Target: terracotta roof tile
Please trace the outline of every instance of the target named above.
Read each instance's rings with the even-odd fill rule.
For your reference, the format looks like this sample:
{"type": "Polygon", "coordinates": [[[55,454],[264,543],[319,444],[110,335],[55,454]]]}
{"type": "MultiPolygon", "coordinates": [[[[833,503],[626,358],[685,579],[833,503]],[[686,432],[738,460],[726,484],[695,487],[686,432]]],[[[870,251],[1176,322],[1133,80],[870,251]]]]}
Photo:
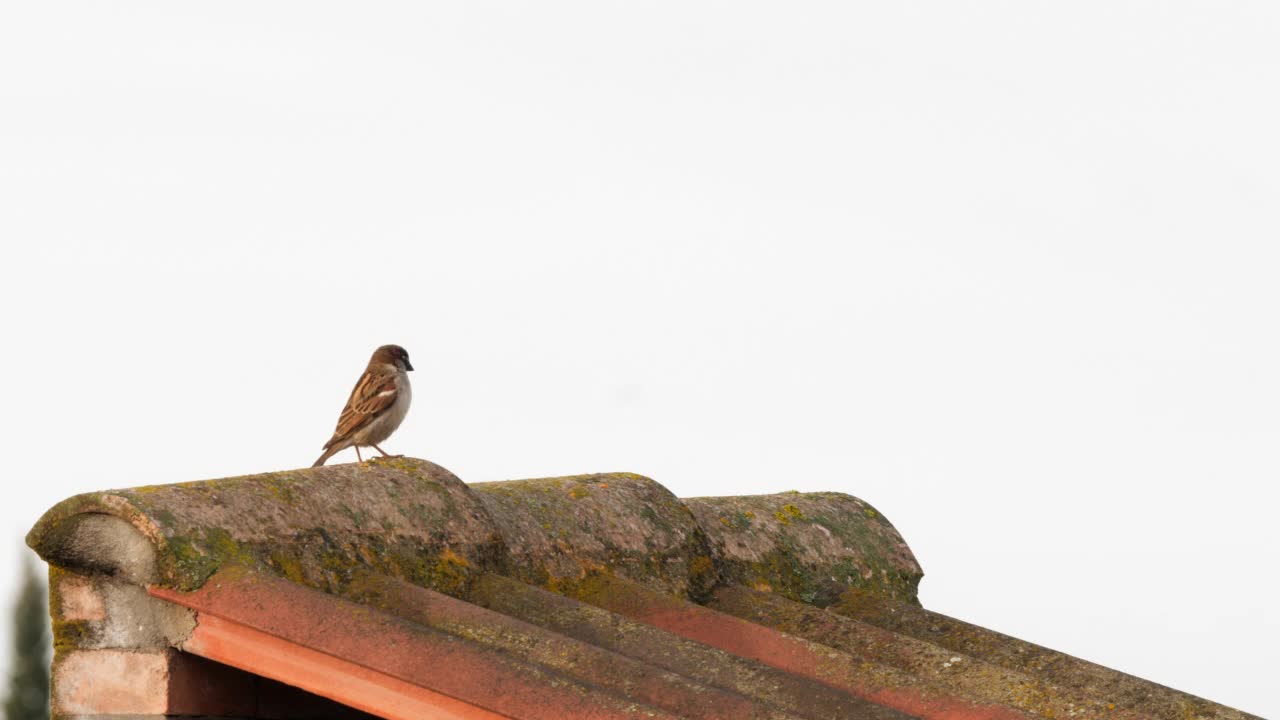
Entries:
{"type": "Polygon", "coordinates": [[[94,703],[86,668],[111,668],[120,652],[157,669],[151,696],[135,698],[141,708],[183,708],[189,714],[222,714],[207,688],[255,688],[252,708],[238,704],[237,716],[302,718],[302,706],[271,700],[269,678],[386,718],[865,718],[869,719],[1192,718],[1243,720],[1246,714],[922,609],[914,593],[922,573],[909,548],[887,519],[860,499],[831,492],[680,500],[652,479],[621,473],[469,485],[425,460],[395,459],[218,480],[93,493],[70,498],[47,512],[27,539],[53,566],[55,591],[68,599],[53,606],[59,656],[55,669],[55,712],[67,718],[94,703]],[[230,666],[221,676],[199,666],[208,659],[230,666]],[[57,705],[74,687],[76,705],[57,705]]]}

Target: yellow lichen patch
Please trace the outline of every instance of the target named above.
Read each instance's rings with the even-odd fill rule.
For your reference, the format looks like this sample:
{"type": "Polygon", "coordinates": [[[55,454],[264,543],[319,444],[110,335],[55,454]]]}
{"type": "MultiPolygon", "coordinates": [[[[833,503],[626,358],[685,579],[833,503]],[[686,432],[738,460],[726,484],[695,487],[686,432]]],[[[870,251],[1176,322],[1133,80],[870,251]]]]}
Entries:
{"type": "Polygon", "coordinates": [[[704,555],[700,555],[693,558],[690,563],[690,572],[696,575],[700,575],[712,572],[714,568],[714,564],[710,557],[704,555]]]}
{"type": "Polygon", "coordinates": [[[449,548],[446,548],[440,552],[440,560],[464,567],[470,567],[470,563],[466,559],[449,548]]]}
{"type": "Polygon", "coordinates": [[[689,561],[689,575],[688,596],[696,601],[704,597],[713,591],[719,580],[719,575],[716,565],[712,558],[706,555],[696,555],[689,561]]]}
{"type": "Polygon", "coordinates": [[[276,551],[271,554],[269,559],[271,564],[275,567],[280,574],[291,581],[302,584],[305,583],[305,579],[301,562],[295,557],[280,551],[276,551]]]}
{"type": "Polygon", "coordinates": [[[471,565],[468,560],[449,548],[444,548],[437,556],[432,572],[435,587],[442,592],[456,595],[463,592],[471,577],[471,565]]]}

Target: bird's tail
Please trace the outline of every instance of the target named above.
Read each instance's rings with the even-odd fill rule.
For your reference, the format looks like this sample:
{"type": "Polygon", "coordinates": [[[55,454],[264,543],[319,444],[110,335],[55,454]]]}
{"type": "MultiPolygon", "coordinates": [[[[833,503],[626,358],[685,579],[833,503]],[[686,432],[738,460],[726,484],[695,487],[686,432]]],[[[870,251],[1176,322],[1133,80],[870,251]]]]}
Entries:
{"type": "Polygon", "coordinates": [[[333,455],[341,449],[336,443],[334,445],[327,447],[321,455],[311,467],[317,467],[321,466],[333,455]]]}

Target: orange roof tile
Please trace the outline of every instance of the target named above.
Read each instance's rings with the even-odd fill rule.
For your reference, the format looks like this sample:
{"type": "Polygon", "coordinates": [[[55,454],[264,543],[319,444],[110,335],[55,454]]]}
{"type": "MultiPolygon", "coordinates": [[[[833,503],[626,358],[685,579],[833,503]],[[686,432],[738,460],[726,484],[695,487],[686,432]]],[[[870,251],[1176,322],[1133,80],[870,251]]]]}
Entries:
{"type": "MultiPolygon", "coordinates": [[[[54,678],[83,705],[85,680],[72,670],[122,648],[157,653],[157,668],[172,667],[165,653],[205,658],[387,718],[839,718],[961,720],[1060,717],[1129,720],[1188,717],[1244,720],[1244,713],[924,610],[914,594],[922,573],[909,548],[886,518],[861,500],[832,492],[681,500],[650,479],[625,473],[469,485],[425,460],[395,459],[202,482],[92,493],[68,499],[48,511],[27,538],[65,580],[67,615],[54,605],[62,673],[54,678]],[[123,628],[120,613],[149,620],[123,628]]],[[[257,702],[254,717],[292,717],[277,703],[257,702]]],[[[163,671],[154,685],[171,696],[146,707],[178,707],[163,671]]]]}

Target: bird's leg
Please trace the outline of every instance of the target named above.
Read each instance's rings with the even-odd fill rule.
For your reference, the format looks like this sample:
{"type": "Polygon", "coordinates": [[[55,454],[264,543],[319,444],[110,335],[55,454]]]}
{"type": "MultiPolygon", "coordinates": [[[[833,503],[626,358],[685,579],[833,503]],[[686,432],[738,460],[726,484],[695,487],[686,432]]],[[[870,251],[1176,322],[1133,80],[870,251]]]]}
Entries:
{"type": "Polygon", "coordinates": [[[384,457],[390,458],[394,458],[403,457],[403,455],[391,455],[382,450],[380,447],[375,444],[371,445],[384,457]]]}
{"type": "Polygon", "coordinates": [[[359,452],[359,445],[355,445],[353,446],[357,455],[358,461],[358,462],[363,463],[362,457],[361,456],[359,452]]]}

